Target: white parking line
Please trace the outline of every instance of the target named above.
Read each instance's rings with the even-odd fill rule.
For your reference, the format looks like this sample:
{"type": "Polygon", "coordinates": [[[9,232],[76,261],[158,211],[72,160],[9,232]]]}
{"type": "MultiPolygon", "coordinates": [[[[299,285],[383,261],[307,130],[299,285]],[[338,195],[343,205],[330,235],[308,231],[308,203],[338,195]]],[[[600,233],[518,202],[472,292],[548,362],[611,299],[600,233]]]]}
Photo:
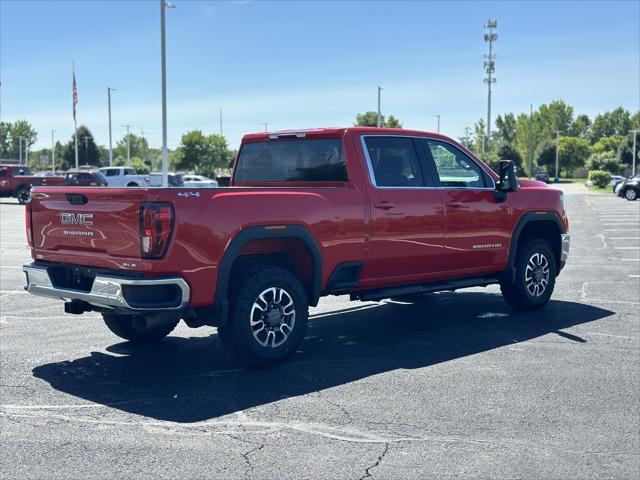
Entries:
{"type": "Polygon", "coordinates": [[[636,262],[640,262],[640,258],[635,258],[637,259],[620,259],[621,261],[636,262]]]}
{"type": "Polygon", "coordinates": [[[610,240],[640,240],[640,237],[611,237],[610,240]]]}
{"type": "Polygon", "coordinates": [[[640,275],[629,275],[629,278],[640,278],[640,275]]]}
{"type": "Polygon", "coordinates": [[[614,249],[619,250],[640,250],[640,247],[636,247],[634,246],[632,247],[613,247],[614,249]]]}

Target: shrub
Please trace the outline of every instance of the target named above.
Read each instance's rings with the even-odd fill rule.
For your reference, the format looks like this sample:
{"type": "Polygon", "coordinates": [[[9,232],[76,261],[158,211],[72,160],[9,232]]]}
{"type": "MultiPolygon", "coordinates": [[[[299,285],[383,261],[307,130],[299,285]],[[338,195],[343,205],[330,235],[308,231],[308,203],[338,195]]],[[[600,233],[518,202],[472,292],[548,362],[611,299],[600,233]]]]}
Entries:
{"type": "Polygon", "coordinates": [[[596,186],[600,188],[606,188],[611,179],[611,175],[609,172],[602,170],[593,170],[589,172],[588,179],[596,186]]]}

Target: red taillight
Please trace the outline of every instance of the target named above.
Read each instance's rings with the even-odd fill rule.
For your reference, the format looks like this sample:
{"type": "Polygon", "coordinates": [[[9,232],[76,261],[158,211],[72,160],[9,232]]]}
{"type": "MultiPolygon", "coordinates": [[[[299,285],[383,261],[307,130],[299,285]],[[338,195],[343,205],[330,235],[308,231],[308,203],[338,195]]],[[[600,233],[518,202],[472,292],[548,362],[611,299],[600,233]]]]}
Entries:
{"type": "Polygon", "coordinates": [[[141,240],[141,253],[143,258],[160,258],[165,254],[170,238],[173,226],[173,210],[171,204],[164,204],[149,203],[141,205],[140,216],[141,240]]]}
{"type": "Polygon", "coordinates": [[[32,206],[31,199],[25,203],[25,223],[27,242],[29,247],[33,247],[32,235],[31,220],[32,206]]]}

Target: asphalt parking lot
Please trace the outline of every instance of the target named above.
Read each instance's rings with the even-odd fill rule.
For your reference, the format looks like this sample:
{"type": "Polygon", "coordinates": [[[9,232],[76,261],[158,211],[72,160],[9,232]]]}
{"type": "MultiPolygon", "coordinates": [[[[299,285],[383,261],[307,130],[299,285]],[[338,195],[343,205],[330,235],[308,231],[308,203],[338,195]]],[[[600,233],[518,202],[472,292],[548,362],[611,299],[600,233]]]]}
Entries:
{"type": "Polygon", "coordinates": [[[610,195],[589,193],[580,185],[566,187],[572,238],[570,260],[559,278],[552,301],[543,311],[516,314],[503,301],[496,286],[432,295],[416,303],[354,303],[343,297],[328,297],[314,310],[306,342],[290,362],[269,371],[239,370],[225,355],[213,328],[192,329],[182,325],[161,344],[135,351],[108,331],[98,315],[65,316],[61,302],[25,295],[21,265],[30,260],[23,228],[23,207],[4,199],[0,205],[0,477],[5,478],[251,478],[255,479],[472,478],[640,478],[640,202],[629,202],[610,195]]]}

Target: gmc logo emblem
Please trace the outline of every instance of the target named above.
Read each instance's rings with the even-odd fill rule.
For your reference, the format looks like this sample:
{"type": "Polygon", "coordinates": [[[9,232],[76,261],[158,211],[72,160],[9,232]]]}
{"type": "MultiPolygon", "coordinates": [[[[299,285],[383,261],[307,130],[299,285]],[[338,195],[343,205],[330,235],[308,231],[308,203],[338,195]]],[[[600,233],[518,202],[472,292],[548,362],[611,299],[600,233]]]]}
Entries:
{"type": "Polygon", "coordinates": [[[60,213],[60,219],[62,225],[93,225],[93,214],[75,213],[60,213]]]}

